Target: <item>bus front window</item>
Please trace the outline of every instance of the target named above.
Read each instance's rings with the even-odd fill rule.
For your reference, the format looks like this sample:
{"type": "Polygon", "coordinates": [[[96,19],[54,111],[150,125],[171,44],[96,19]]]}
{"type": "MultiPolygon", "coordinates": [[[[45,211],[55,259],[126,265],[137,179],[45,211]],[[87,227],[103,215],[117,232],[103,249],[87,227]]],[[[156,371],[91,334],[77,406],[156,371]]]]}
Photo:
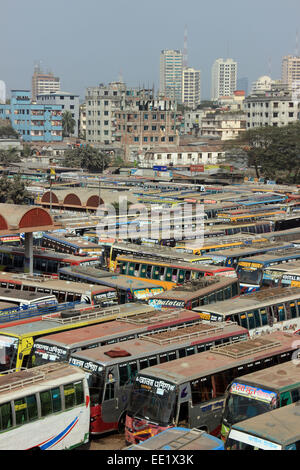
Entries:
{"type": "Polygon", "coordinates": [[[16,363],[18,347],[18,340],[15,338],[8,337],[0,334],[0,372],[12,369],[16,367],[16,363]]]}
{"type": "Polygon", "coordinates": [[[238,266],[237,273],[239,280],[239,282],[243,284],[243,283],[255,285],[259,285],[261,284],[262,276],[262,270],[260,269],[253,270],[249,269],[245,269],[241,266],[238,266]]]}
{"type": "Polygon", "coordinates": [[[271,410],[274,408],[274,401],[273,392],[267,392],[270,398],[270,399],[264,401],[248,396],[244,396],[233,393],[230,393],[226,401],[223,418],[223,420],[226,426],[230,426],[236,423],[258,415],[262,414],[271,410]]]}
{"type": "Polygon", "coordinates": [[[138,377],[137,378],[132,391],[127,412],[129,416],[139,418],[146,419],[155,424],[162,426],[171,425],[174,417],[176,399],[175,386],[161,381],[155,381],[151,379],[146,379],[148,383],[154,382],[150,386],[138,381],[142,378],[138,377]]]}

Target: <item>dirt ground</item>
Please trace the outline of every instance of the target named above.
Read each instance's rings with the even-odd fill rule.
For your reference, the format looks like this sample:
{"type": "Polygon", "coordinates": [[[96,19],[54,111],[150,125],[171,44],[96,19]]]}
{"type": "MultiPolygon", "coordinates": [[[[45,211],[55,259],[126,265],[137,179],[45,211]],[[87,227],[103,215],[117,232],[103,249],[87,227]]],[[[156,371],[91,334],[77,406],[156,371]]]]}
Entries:
{"type": "Polygon", "coordinates": [[[80,450],[118,450],[123,449],[126,445],[125,446],[124,434],[120,434],[116,432],[117,433],[112,433],[106,434],[98,438],[99,439],[92,438],[89,443],[84,446],[80,447],[80,450]]]}

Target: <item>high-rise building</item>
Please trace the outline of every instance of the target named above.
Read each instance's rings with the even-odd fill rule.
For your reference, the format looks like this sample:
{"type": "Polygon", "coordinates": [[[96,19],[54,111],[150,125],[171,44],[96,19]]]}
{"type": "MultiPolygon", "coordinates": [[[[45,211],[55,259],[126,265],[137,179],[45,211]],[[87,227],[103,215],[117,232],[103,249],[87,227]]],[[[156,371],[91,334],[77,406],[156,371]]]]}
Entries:
{"type": "Polygon", "coordinates": [[[34,72],[32,78],[32,101],[36,101],[38,95],[53,92],[58,92],[60,89],[60,79],[54,76],[52,72],[44,73],[38,65],[34,67],[34,72]]]}
{"type": "Polygon", "coordinates": [[[214,62],[212,69],[212,83],[211,98],[213,101],[218,100],[221,96],[232,96],[234,91],[236,90],[237,80],[237,62],[230,58],[226,59],[220,58],[214,62]]]}
{"type": "Polygon", "coordinates": [[[299,88],[300,86],[300,57],[296,56],[288,55],[289,56],[284,56],[282,60],[282,69],[281,80],[283,84],[287,84],[289,89],[292,89],[296,87],[299,88]]]}
{"type": "Polygon", "coordinates": [[[160,56],[160,94],[168,98],[174,99],[180,103],[182,99],[182,83],[183,61],[183,55],[181,51],[177,50],[162,50],[160,56]]]}
{"type": "Polygon", "coordinates": [[[62,114],[66,111],[70,112],[75,122],[74,131],[72,135],[75,137],[78,137],[79,129],[79,95],[74,94],[66,92],[61,91],[57,92],[45,93],[37,95],[37,103],[45,105],[60,105],[62,109],[62,114]]]}
{"type": "Polygon", "coordinates": [[[2,80],[0,80],[0,103],[5,104],[6,100],[6,85],[4,81],[2,80]]]}
{"type": "Polygon", "coordinates": [[[201,81],[201,72],[190,67],[184,67],[182,77],[182,103],[188,107],[195,110],[200,103],[201,81]]]}

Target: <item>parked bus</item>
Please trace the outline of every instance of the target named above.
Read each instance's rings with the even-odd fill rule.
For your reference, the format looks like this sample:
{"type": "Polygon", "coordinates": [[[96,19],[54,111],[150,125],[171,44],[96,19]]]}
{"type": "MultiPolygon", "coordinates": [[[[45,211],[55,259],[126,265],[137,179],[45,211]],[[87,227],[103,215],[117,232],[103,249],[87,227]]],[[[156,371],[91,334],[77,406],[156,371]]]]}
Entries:
{"type": "Polygon", "coordinates": [[[209,322],[222,321],[234,321],[245,328],[249,330],[250,336],[275,330],[285,329],[297,330],[300,326],[300,288],[295,287],[289,288],[276,287],[260,291],[233,299],[226,300],[215,303],[208,306],[197,307],[193,310],[199,312],[200,318],[209,322]]]}
{"type": "Polygon", "coordinates": [[[195,255],[202,256],[208,253],[218,252],[222,250],[226,250],[235,248],[239,248],[252,246],[256,246],[257,243],[266,243],[268,242],[267,238],[262,237],[258,238],[250,237],[245,234],[240,234],[239,237],[231,236],[216,239],[214,243],[210,241],[202,242],[200,241],[198,247],[196,241],[192,244],[188,243],[182,244],[178,244],[175,248],[176,252],[181,252],[190,253],[195,255]]]}
{"type": "Polygon", "coordinates": [[[27,308],[36,307],[40,307],[57,305],[58,302],[56,296],[52,294],[46,294],[34,292],[28,292],[22,291],[0,287],[0,294],[1,310],[4,310],[4,305],[6,305],[6,309],[17,307],[27,308]]]}
{"type": "Polygon", "coordinates": [[[215,226],[209,226],[209,220],[206,225],[204,236],[212,236],[217,233],[222,236],[233,235],[241,233],[261,234],[265,234],[273,231],[274,227],[274,224],[272,220],[261,220],[261,221],[245,223],[228,224],[219,224],[215,226]]]}
{"type": "Polygon", "coordinates": [[[106,309],[99,308],[79,311],[63,312],[43,316],[41,320],[26,322],[6,326],[0,330],[0,373],[15,368],[19,370],[22,367],[32,367],[32,360],[31,352],[34,341],[41,337],[63,331],[73,331],[78,328],[113,320],[120,317],[134,315],[141,313],[152,312],[153,308],[145,304],[136,304],[126,304],[121,306],[109,307],[106,309]]]}
{"type": "Polygon", "coordinates": [[[264,274],[266,269],[275,265],[292,262],[296,260],[300,260],[300,250],[296,248],[289,248],[291,249],[280,250],[273,253],[267,253],[257,256],[253,256],[250,258],[240,258],[237,267],[237,272],[242,292],[245,293],[259,290],[264,283],[264,274]]]}
{"type": "Polygon", "coordinates": [[[277,331],[269,335],[212,347],[208,351],[146,368],[137,374],[132,388],[128,405],[125,426],[125,439],[127,444],[136,444],[170,427],[182,426],[190,428],[196,427],[214,435],[219,435],[226,388],[230,382],[254,368],[255,370],[264,369],[276,364],[288,361],[297,349],[295,342],[295,336],[277,331]]]}
{"type": "Polygon", "coordinates": [[[225,444],[225,450],[244,450],[248,451],[257,450],[300,450],[300,426],[299,403],[294,403],[285,407],[273,410],[258,416],[254,417],[233,425],[230,430],[228,438],[225,444]]]}
{"type": "Polygon", "coordinates": [[[87,285],[79,282],[65,281],[58,279],[54,279],[44,276],[34,276],[11,273],[0,272],[0,287],[8,289],[16,289],[22,291],[28,291],[38,293],[44,293],[55,296],[59,303],[68,302],[86,302],[87,304],[107,306],[119,303],[116,290],[102,285],[95,285],[91,284],[87,285]]]}
{"type": "Polygon", "coordinates": [[[95,435],[110,431],[123,429],[128,399],[134,378],[140,370],[152,365],[165,362],[169,363],[180,357],[186,357],[208,349],[213,345],[248,338],[248,331],[232,323],[224,323],[216,325],[209,325],[200,323],[182,328],[175,327],[165,332],[143,334],[137,339],[125,341],[117,345],[107,345],[87,350],[75,352],[71,356],[69,362],[84,369],[90,375],[89,382],[91,401],[91,434],[95,435]]]}
{"type": "MultiPolygon", "coordinates": [[[[277,252],[290,249],[290,251],[294,250],[293,244],[281,243],[274,244],[270,243],[265,243],[252,245],[235,248],[225,249],[221,251],[217,251],[206,253],[203,257],[203,263],[213,264],[220,266],[227,266],[236,268],[240,260],[247,258],[253,258],[256,256],[260,256],[264,254],[273,253],[274,251],[274,257],[277,252]]],[[[198,262],[201,263],[201,257],[198,262]]]]}
{"type": "Polygon", "coordinates": [[[138,451],[143,450],[156,450],[181,451],[202,450],[200,451],[209,450],[209,451],[216,450],[224,450],[224,444],[221,440],[198,429],[191,429],[180,427],[166,429],[166,430],[137,444],[131,445],[122,450],[134,450],[138,451]]]}
{"type": "Polygon", "coordinates": [[[292,360],[284,364],[276,365],[265,371],[255,371],[239,377],[237,381],[235,379],[230,383],[226,392],[226,398],[222,417],[221,438],[225,441],[231,426],[244,420],[267,412],[273,409],[285,406],[300,400],[300,378],[298,362],[292,360]]]}
{"type": "Polygon", "coordinates": [[[234,269],[229,267],[219,267],[210,265],[175,262],[159,261],[152,260],[151,258],[140,258],[121,255],[117,257],[117,270],[120,274],[143,278],[173,282],[177,284],[192,280],[196,280],[206,276],[218,275],[232,277],[236,278],[236,273],[234,269]]]}
{"type": "Polygon", "coordinates": [[[90,415],[89,396],[89,391],[85,374],[79,369],[68,364],[49,364],[33,369],[10,373],[0,377],[0,412],[1,416],[0,425],[0,450],[64,450],[71,449],[89,442],[89,419],[90,415]]]}
{"type": "Polygon", "coordinates": [[[98,243],[87,242],[87,240],[80,237],[65,235],[61,236],[56,234],[48,233],[44,233],[41,242],[41,246],[47,249],[51,249],[57,252],[65,253],[79,256],[83,256],[87,257],[92,255],[99,257],[102,255],[103,249],[98,243]]]}
{"type": "Polygon", "coordinates": [[[201,323],[198,314],[189,310],[182,309],[171,310],[171,309],[160,311],[156,309],[147,312],[120,318],[109,322],[96,325],[88,326],[75,330],[56,333],[43,337],[39,337],[34,343],[32,353],[35,356],[33,361],[35,365],[40,365],[46,362],[53,361],[69,361],[70,355],[78,351],[94,348],[108,344],[112,344],[129,340],[136,338],[143,334],[152,331],[158,332],[167,330],[175,326],[182,328],[192,324],[201,323]]]}
{"type": "Polygon", "coordinates": [[[217,214],[217,217],[220,217],[231,223],[246,222],[251,222],[270,217],[285,215],[285,211],[283,210],[273,210],[269,209],[262,212],[254,213],[249,213],[235,214],[223,212],[217,214]]]}
{"type": "Polygon", "coordinates": [[[292,286],[300,287],[300,260],[294,260],[287,263],[280,263],[273,265],[268,268],[264,269],[263,280],[264,285],[273,287],[279,285],[286,287],[292,286]]]}
{"type": "Polygon", "coordinates": [[[148,299],[148,303],[155,308],[180,308],[193,309],[199,306],[204,305],[223,300],[235,297],[239,295],[239,284],[236,279],[228,277],[213,276],[211,277],[203,278],[200,280],[187,282],[168,291],[163,292],[148,299]]]}
{"type": "MultiPolygon", "coordinates": [[[[87,265],[97,265],[100,263],[99,256],[90,256],[80,257],[73,255],[58,253],[53,251],[34,248],[33,251],[33,270],[37,273],[45,273],[57,275],[59,269],[66,266],[87,265]]],[[[0,245],[0,269],[3,270],[24,271],[25,255],[25,249],[21,247],[4,246],[0,245]]]]}
{"type": "Polygon", "coordinates": [[[62,268],[59,272],[60,279],[69,280],[86,283],[98,284],[112,288],[116,290],[118,294],[119,303],[124,303],[139,300],[146,300],[152,296],[173,288],[176,284],[172,282],[146,279],[132,276],[127,276],[108,272],[106,277],[102,271],[95,268],[76,267],[74,268],[62,268]]]}

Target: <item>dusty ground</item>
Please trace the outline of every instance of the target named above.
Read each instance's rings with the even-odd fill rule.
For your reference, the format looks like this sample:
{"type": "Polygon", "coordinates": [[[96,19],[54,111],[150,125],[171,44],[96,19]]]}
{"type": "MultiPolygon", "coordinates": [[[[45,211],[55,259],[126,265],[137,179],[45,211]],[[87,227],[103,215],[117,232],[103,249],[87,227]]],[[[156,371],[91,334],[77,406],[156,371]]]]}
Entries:
{"type": "Polygon", "coordinates": [[[124,448],[125,444],[124,435],[116,432],[117,433],[112,433],[106,434],[102,436],[97,439],[93,438],[87,445],[81,447],[80,450],[119,450],[124,448]]]}

